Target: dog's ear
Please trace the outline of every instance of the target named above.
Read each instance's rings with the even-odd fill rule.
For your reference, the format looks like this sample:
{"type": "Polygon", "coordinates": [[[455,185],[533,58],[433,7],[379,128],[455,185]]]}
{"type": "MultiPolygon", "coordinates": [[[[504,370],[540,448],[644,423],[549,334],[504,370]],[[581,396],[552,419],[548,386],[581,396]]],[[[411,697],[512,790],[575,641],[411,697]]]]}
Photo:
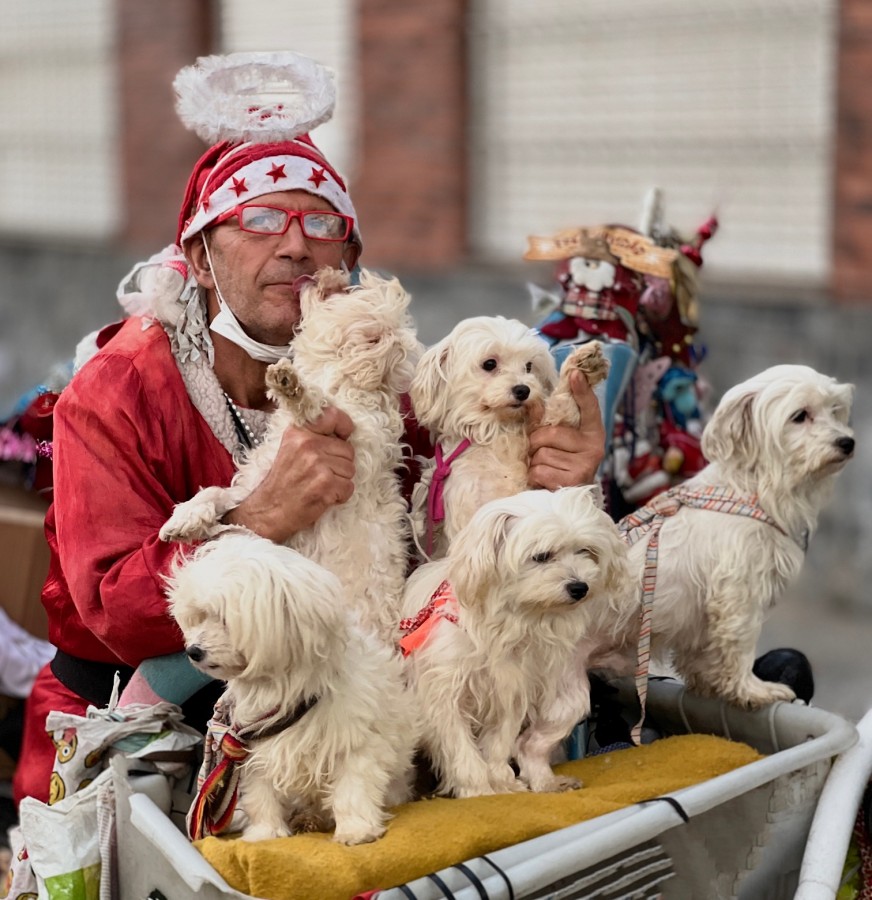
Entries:
{"type": "Polygon", "coordinates": [[[600,545],[596,548],[599,554],[598,562],[602,571],[610,605],[613,609],[622,610],[627,607],[623,601],[628,595],[638,593],[638,585],[629,562],[628,548],[615,527],[610,527],[612,523],[608,522],[598,533],[598,540],[600,545]]]}
{"type": "Polygon", "coordinates": [[[370,290],[374,289],[379,292],[380,304],[394,313],[402,312],[408,309],[411,298],[397,277],[384,278],[366,269],[361,269],[359,283],[362,288],[370,290]]]}
{"type": "Polygon", "coordinates": [[[417,364],[410,388],[410,397],[417,421],[425,427],[432,429],[446,417],[451,399],[447,390],[450,347],[444,339],[423,353],[417,364]]]}
{"type": "Polygon", "coordinates": [[[554,496],[558,502],[563,502],[564,496],[573,505],[563,513],[569,515],[574,522],[588,521],[594,523],[589,532],[587,547],[594,555],[602,573],[611,604],[619,604],[620,598],[633,588],[635,581],[629,564],[627,547],[611,517],[604,510],[602,491],[599,483],[590,485],[562,488],[554,496]]]}
{"type": "Polygon", "coordinates": [[[701,447],[703,454],[708,461],[727,465],[748,467],[752,466],[758,449],[758,442],[754,422],[754,405],[758,393],[751,391],[745,391],[732,396],[728,393],[717,406],[703,433],[701,447]]]}
{"type": "Polygon", "coordinates": [[[836,386],[836,395],[839,402],[845,410],[845,418],[847,421],[850,417],[855,391],[855,385],[848,383],[841,383],[836,386]]]}
{"type": "Polygon", "coordinates": [[[345,290],[349,283],[349,276],[340,270],[329,267],[323,267],[311,276],[301,276],[303,282],[300,292],[301,318],[305,318],[314,306],[324,301],[328,297],[345,290]]]}
{"type": "Polygon", "coordinates": [[[555,387],[557,383],[559,375],[557,367],[554,359],[547,344],[541,338],[537,338],[537,345],[534,357],[531,361],[533,364],[533,369],[546,391],[546,393],[550,393],[555,387]]]}
{"type": "Polygon", "coordinates": [[[454,539],[449,550],[449,577],[459,601],[464,604],[475,603],[475,598],[481,595],[482,589],[500,577],[502,551],[515,516],[508,512],[502,505],[491,503],[480,509],[454,539]]]}
{"type": "Polygon", "coordinates": [[[343,607],[343,592],[338,577],[313,561],[286,547],[249,543],[247,555],[237,560],[232,575],[237,581],[234,592],[237,597],[236,608],[244,611],[244,619],[235,625],[240,631],[250,664],[254,670],[273,670],[278,659],[291,659],[301,672],[315,671],[336,652],[336,645],[345,640],[340,611],[343,607]]]}

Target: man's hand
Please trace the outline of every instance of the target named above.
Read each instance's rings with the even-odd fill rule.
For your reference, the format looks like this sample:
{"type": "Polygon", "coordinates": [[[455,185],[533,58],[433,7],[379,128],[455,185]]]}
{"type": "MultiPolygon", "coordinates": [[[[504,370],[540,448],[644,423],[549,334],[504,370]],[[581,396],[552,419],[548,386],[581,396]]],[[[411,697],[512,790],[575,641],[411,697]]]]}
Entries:
{"type": "Polygon", "coordinates": [[[282,543],[294,534],[311,526],[333,505],[344,503],[352,496],[355,470],[353,446],[347,440],[355,426],[345,412],[329,406],[316,421],[303,428],[289,427],[284,433],[276,459],[264,480],[239,506],[224,517],[226,524],[242,525],[266,538],[282,543]]]}
{"type": "Polygon", "coordinates": [[[553,489],[592,483],[605,452],[605,434],[598,401],[592,389],[580,371],[572,371],[569,377],[570,390],[580,412],[581,422],[578,428],[562,425],[535,427],[529,435],[530,459],[528,470],[528,483],[530,487],[553,489]]]}

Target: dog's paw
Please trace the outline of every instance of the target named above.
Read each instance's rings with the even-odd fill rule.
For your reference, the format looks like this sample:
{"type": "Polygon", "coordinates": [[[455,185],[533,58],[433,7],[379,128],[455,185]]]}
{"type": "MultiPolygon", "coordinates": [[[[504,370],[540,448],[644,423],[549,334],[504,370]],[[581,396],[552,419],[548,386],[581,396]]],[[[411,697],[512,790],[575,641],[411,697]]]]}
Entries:
{"type": "Polygon", "coordinates": [[[290,817],[289,824],[290,831],[294,834],[301,833],[312,833],[327,830],[327,824],[314,811],[308,810],[299,810],[290,817]]]}
{"type": "Polygon", "coordinates": [[[526,782],[517,777],[509,770],[510,773],[504,777],[498,777],[492,774],[491,777],[491,785],[496,793],[524,793],[530,790],[526,782]]]}
{"type": "Polygon", "coordinates": [[[790,702],[796,699],[796,693],[788,686],[780,683],[762,682],[765,687],[756,695],[751,700],[751,708],[755,708],[768,705],[778,701],[783,701],[790,702]]]}
{"type": "Polygon", "coordinates": [[[334,842],[350,846],[355,845],[374,842],[383,836],[386,831],[386,827],[382,825],[378,826],[372,824],[366,825],[362,824],[354,827],[345,826],[337,829],[333,837],[334,842]]]}
{"type": "Polygon", "coordinates": [[[188,543],[211,536],[218,522],[218,514],[215,506],[212,502],[204,503],[183,503],[178,505],[170,518],[160,529],[159,536],[162,541],[188,543]]]}
{"type": "Polygon", "coordinates": [[[598,341],[588,341],[573,350],[565,361],[562,367],[567,373],[573,369],[581,371],[592,388],[606,379],[609,369],[609,362],[602,352],[602,344],[598,341]]]}
{"type": "Polygon", "coordinates": [[[281,359],[267,367],[265,381],[269,396],[276,402],[294,400],[302,393],[303,388],[296,370],[292,361],[288,359],[281,359]]]}
{"type": "Polygon", "coordinates": [[[490,796],[502,792],[496,790],[489,785],[485,786],[474,786],[469,785],[455,787],[449,792],[451,796],[457,799],[464,799],[481,796],[490,796]]]}
{"type": "Polygon", "coordinates": [[[553,775],[549,778],[545,778],[530,783],[530,790],[539,793],[555,793],[564,792],[580,788],[584,785],[580,780],[569,776],[553,775]]]}
{"type": "Polygon", "coordinates": [[[796,697],[795,692],[788,686],[780,683],[764,681],[753,676],[738,684],[736,689],[724,698],[729,702],[750,710],[755,710],[779,701],[793,701],[796,697]]]}
{"type": "Polygon", "coordinates": [[[291,832],[286,826],[274,826],[264,823],[255,823],[248,826],[244,829],[241,835],[242,840],[250,842],[254,842],[289,836],[291,832]]]}
{"type": "Polygon", "coordinates": [[[504,785],[504,792],[509,793],[522,793],[529,792],[530,788],[525,782],[518,778],[516,778],[504,785]]]}

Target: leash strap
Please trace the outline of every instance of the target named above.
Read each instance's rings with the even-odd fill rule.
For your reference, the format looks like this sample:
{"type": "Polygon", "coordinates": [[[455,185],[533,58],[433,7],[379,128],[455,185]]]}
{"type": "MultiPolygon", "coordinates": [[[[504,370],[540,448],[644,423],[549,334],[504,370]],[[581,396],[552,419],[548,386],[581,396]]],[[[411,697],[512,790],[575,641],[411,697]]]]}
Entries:
{"type": "Polygon", "coordinates": [[[434,454],[436,464],[428,490],[427,520],[427,554],[431,557],[433,550],[435,524],[444,521],[444,483],[451,471],[451,465],[471,444],[470,439],[464,439],[448,457],[444,457],[441,443],[436,443],[434,454]]]}
{"type": "MultiPolygon", "coordinates": [[[[629,547],[648,535],[642,583],[642,601],[635,681],[641,711],[640,718],[631,731],[632,741],[638,745],[641,741],[641,732],[646,710],[653,610],[656,585],[660,530],[664,521],[684,506],[752,518],[774,527],[783,534],[787,534],[779,524],[760,507],[756,495],[744,496],[716,486],[695,490],[679,486],[656,496],[647,506],[627,515],[617,524],[620,532],[629,547]]],[[[802,542],[796,541],[804,551],[802,542]]]]}

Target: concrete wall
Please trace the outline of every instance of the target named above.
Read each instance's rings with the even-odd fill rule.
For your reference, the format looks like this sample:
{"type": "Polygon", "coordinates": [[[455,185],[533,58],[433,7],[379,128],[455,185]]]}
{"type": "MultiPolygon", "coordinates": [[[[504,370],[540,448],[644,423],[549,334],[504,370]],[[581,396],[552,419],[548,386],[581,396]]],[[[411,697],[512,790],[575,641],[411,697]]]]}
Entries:
{"type": "Polygon", "coordinates": [[[0,417],[5,417],[20,394],[45,380],[54,366],[72,359],[76,345],[82,337],[102,325],[120,318],[121,310],[114,297],[117,284],[135,260],[104,248],[39,247],[31,243],[0,242],[0,417]]]}

